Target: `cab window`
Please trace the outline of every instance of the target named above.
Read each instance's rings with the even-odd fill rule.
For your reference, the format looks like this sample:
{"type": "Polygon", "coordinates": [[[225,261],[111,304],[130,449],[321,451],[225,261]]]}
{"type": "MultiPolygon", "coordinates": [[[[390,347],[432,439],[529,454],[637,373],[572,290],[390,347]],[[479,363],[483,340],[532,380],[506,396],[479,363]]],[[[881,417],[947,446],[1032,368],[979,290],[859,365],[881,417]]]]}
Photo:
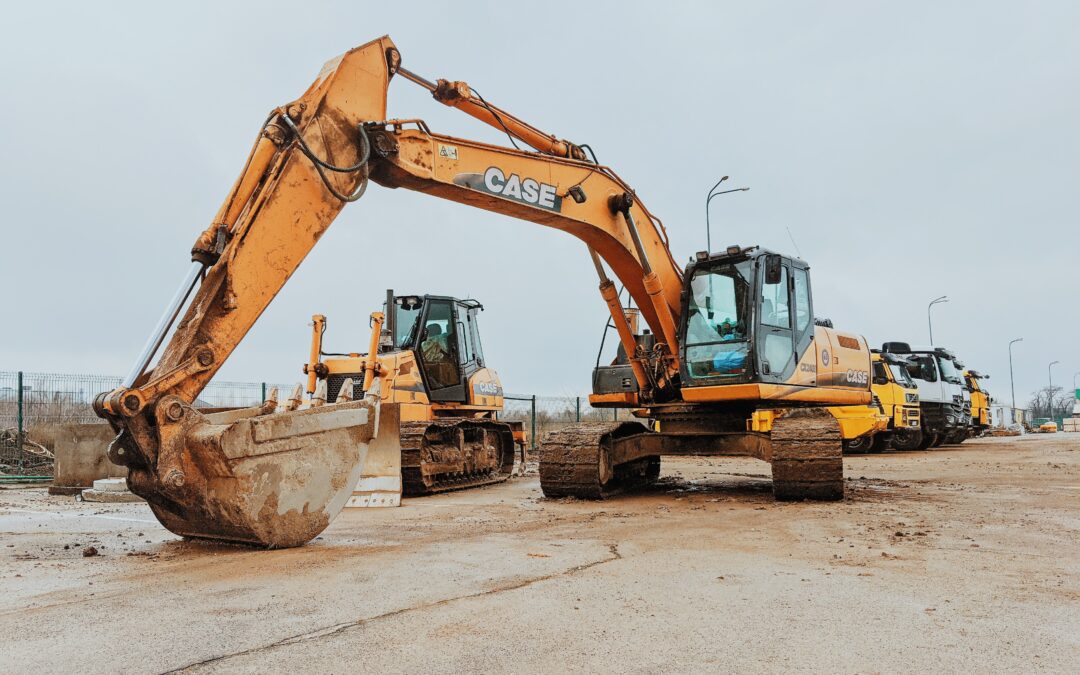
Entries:
{"type": "Polygon", "coordinates": [[[810,307],[808,281],[808,274],[806,269],[795,269],[793,275],[794,282],[795,310],[795,327],[797,331],[801,333],[808,325],[810,321],[810,307]]]}
{"type": "Polygon", "coordinates": [[[889,379],[885,365],[885,364],[879,361],[876,361],[872,363],[873,369],[873,376],[875,380],[884,381],[888,381],[889,379]]]}
{"type": "Polygon", "coordinates": [[[780,281],[775,284],[763,284],[762,289],[761,314],[761,323],[770,326],[785,328],[790,328],[788,268],[784,265],[781,269],[780,281]]]}
{"type": "Polygon", "coordinates": [[[457,309],[457,331],[459,336],[461,347],[459,356],[462,364],[469,363],[475,360],[475,352],[473,340],[473,333],[467,324],[470,318],[470,314],[466,308],[459,305],[457,309]]]}
{"type": "Polygon", "coordinates": [[[686,365],[691,377],[709,377],[740,376],[745,374],[749,349],[747,323],[751,268],[749,261],[736,264],[696,270],[690,282],[685,343],[686,349],[686,365]]]}

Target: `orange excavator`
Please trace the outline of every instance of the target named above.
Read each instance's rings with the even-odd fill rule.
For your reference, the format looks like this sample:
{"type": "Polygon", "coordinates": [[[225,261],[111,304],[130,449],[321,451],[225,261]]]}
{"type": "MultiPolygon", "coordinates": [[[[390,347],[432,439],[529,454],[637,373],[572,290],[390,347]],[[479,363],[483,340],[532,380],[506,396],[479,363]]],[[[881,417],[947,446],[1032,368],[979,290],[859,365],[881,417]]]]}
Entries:
{"type": "Polygon", "coordinates": [[[661,455],[747,454],[771,463],[774,495],[780,499],[840,499],[843,493],[841,433],[827,406],[870,403],[870,353],[865,340],[814,320],[808,265],[801,260],[756,247],[731,246],[717,253],[702,251],[683,270],[674,261],[663,225],[614,171],[596,162],[590,148],[552,136],[484,100],[464,82],[430,81],[404,68],[398,48],[385,36],[329,60],[303,97],[270,111],[241,174],[215,218],[194,243],[190,270],[123,385],[96,398],[95,409],[117,430],[109,458],[128,467],[130,489],[146,499],[161,522],[174,533],[275,547],[299,545],[315,536],[347,501],[370,443],[378,437],[379,395],[303,410],[279,410],[275,400],[247,410],[205,416],[191,405],[347,202],[359,200],[370,182],[440,197],[562,231],[582,240],[619,338],[620,358],[595,370],[591,405],[628,408],[642,421],[572,426],[550,434],[540,442],[540,479],[545,495],[600,498],[657,478],[661,455]],[[387,90],[395,78],[426,88],[435,98],[504,132],[516,143],[510,148],[436,134],[420,119],[387,119],[387,90]],[[648,328],[634,331],[611,276],[623,284],[648,328]],[[751,431],[752,413],[765,409],[777,411],[770,431],[751,431]],[[155,367],[151,362],[177,317],[181,318],[155,367]]]}

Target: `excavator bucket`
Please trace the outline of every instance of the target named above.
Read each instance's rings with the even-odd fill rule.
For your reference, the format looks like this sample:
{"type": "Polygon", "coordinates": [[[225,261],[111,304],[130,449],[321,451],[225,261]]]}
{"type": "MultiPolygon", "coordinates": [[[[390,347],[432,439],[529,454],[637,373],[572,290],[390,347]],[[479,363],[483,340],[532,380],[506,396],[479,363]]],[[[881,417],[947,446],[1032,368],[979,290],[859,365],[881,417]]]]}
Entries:
{"type": "MultiPolygon", "coordinates": [[[[269,548],[301,546],[322,532],[347,503],[365,467],[369,446],[378,433],[380,411],[377,393],[360,400],[297,411],[264,414],[265,407],[210,414],[203,414],[176,398],[163,401],[165,414],[159,415],[161,450],[156,468],[131,467],[128,478],[130,490],[146,499],[156,517],[166,528],[180,536],[230,541],[269,548]]],[[[122,444],[114,443],[109,453],[123,452],[122,444]]]]}

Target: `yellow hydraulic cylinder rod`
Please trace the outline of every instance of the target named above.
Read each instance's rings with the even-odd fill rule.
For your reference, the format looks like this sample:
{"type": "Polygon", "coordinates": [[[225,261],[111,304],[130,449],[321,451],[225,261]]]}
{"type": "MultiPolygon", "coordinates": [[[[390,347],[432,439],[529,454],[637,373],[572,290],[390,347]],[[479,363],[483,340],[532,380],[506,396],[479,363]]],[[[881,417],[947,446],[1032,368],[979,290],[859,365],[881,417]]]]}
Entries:
{"type": "Polygon", "coordinates": [[[678,348],[676,327],[668,305],[667,305],[663,295],[664,291],[662,283],[655,272],[651,271],[643,277],[643,284],[657,314],[665,340],[671,353],[673,368],[678,370],[678,348]]]}
{"type": "Polygon", "coordinates": [[[227,231],[231,231],[240,215],[251,199],[275,157],[283,134],[278,126],[269,122],[263,129],[251,153],[243,171],[237,180],[229,196],[222,205],[209,227],[199,236],[193,249],[193,256],[200,252],[209,253],[214,251],[218,230],[223,227],[227,231]]]}
{"type": "Polygon", "coordinates": [[[311,396],[314,392],[316,387],[317,373],[317,369],[321,359],[322,339],[326,325],[326,317],[323,315],[312,315],[313,327],[313,331],[309,362],[304,369],[307,375],[307,387],[306,391],[311,396]]]}
{"type": "Polygon", "coordinates": [[[600,279],[599,289],[608,308],[638,385],[639,391],[644,392],[648,387],[648,381],[644,370],[640,362],[636,358],[636,339],[631,329],[620,301],[618,293],[613,282],[607,277],[598,254],[590,247],[589,252],[600,279]]]}
{"type": "Polygon", "coordinates": [[[364,376],[362,390],[366,392],[374,383],[374,379],[378,362],[378,350],[382,328],[385,320],[385,316],[383,312],[373,312],[371,315],[372,330],[367,357],[365,361],[364,376]]]}
{"type": "Polygon", "coordinates": [[[630,211],[631,197],[628,193],[620,196],[613,197],[611,203],[613,211],[623,216],[635,247],[644,273],[642,281],[658,319],[662,333],[661,338],[666,344],[672,357],[673,369],[678,369],[678,338],[674,320],[670,307],[665,300],[663,284],[653,269],[642,244],[636,224],[630,211]]]}
{"type": "Polygon", "coordinates": [[[398,74],[430,91],[436,100],[448,106],[457,108],[479,120],[495,128],[505,132],[543,153],[560,157],[582,160],[586,159],[584,152],[579,146],[546,133],[509,113],[473,95],[474,91],[466,82],[441,80],[434,83],[404,68],[398,68],[398,74]]]}

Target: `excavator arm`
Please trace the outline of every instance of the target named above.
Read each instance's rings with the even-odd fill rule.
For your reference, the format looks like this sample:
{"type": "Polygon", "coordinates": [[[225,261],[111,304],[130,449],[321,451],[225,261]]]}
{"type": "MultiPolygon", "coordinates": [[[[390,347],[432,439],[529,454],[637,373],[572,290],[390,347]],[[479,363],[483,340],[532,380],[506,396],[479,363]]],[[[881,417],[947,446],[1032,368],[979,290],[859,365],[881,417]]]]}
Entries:
{"type": "Polygon", "coordinates": [[[600,287],[646,397],[670,391],[678,365],[677,326],[682,283],[662,227],[613,171],[586,160],[582,147],[546,134],[481,99],[464,83],[431,83],[401,68],[399,53],[386,36],[330,60],[301,98],[269,113],[243,171],[214,219],[192,246],[192,266],[122,387],[99,396],[94,407],[119,432],[109,458],[128,467],[131,489],[146,498],[164,525],[181,534],[280,546],[299,545],[321,531],[344,503],[361,461],[349,448],[362,446],[376,434],[377,396],[311,410],[277,413],[273,399],[252,410],[218,418],[194,410],[194,401],[342,209],[363,194],[369,179],[385,186],[423,192],[565,231],[585,242],[600,278],[600,287]],[[537,148],[536,153],[432,134],[421,120],[386,120],[387,88],[396,72],[428,88],[435,97],[537,148]],[[658,347],[649,355],[638,352],[604,262],[623,283],[657,337],[658,347]],[[155,367],[148,366],[178,316],[180,320],[155,367]],[[316,482],[332,487],[312,489],[316,482]]]}

